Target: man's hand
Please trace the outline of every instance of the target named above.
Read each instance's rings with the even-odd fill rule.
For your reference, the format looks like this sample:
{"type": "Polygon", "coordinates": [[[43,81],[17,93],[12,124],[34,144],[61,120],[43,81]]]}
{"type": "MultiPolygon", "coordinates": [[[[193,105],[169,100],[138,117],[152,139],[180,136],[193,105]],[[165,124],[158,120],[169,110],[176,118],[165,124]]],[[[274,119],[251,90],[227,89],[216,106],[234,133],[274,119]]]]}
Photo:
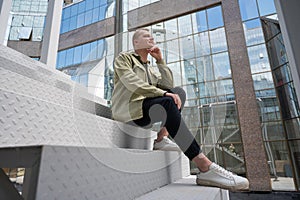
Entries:
{"type": "Polygon", "coordinates": [[[157,63],[158,62],[162,60],[162,54],[159,48],[160,47],[154,46],[149,49],[148,50],[149,54],[156,59],[157,63]]]}
{"type": "Polygon", "coordinates": [[[180,110],[182,103],[180,98],[178,94],[168,93],[168,92],[164,95],[167,96],[172,97],[174,101],[178,108],[178,110],[180,110]]]}

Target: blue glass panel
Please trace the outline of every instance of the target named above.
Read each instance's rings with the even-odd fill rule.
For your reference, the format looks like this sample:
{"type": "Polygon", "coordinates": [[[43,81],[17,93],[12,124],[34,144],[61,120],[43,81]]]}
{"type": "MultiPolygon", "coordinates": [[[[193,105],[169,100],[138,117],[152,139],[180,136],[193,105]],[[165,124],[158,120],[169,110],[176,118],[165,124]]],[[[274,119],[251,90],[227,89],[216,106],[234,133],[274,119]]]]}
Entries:
{"type": "Polygon", "coordinates": [[[243,22],[244,21],[250,19],[255,18],[259,16],[257,6],[256,0],[239,0],[240,10],[243,22]]]}
{"type": "Polygon", "coordinates": [[[98,0],[100,1],[100,5],[107,5],[107,0],[98,0]]]}
{"type": "Polygon", "coordinates": [[[226,52],[223,53],[212,55],[214,68],[215,79],[217,80],[226,78],[230,78],[231,76],[231,71],[230,66],[228,53],[226,52]]]}
{"type": "Polygon", "coordinates": [[[57,62],[57,69],[59,69],[65,66],[66,55],[66,51],[60,51],[59,53],[58,51],[57,62]]]}
{"type": "Polygon", "coordinates": [[[90,56],[90,60],[95,60],[97,56],[97,41],[95,41],[91,43],[91,49],[90,56]]]}
{"type": "Polygon", "coordinates": [[[74,50],[74,64],[78,64],[82,62],[82,45],[75,47],[74,50]]]}
{"type": "Polygon", "coordinates": [[[205,10],[203,11],[198,12],[195,14],[196,16],[197,17],[193,18],[193,29],[194,33],[200,32],[208,30],[207,19],[206,15],[206,11],[205,10]],[[194,21],[195,19],[195,23],[194,21]]]}
{"type": "Polygon", "coordinates": [[[78,13],[82,13],[85,12],[85,1],[83,1],[79,3],[78,6],[78,13]]]}
{"type": "Polygon", "coordinates": [[[62,23],[61,27],[62,29],[61,28],[61,33],[65,33],[65,32],[69,31],[70,21],[70,19],[66,19],[68,20],[64,20],[62,23]]]}
{"type": "Polygon", "coordinates": [[[103,58],[103,56],[105,48],[105,40],[103,39],[99,40],[98,39],[97,49],[98,47],[97,58],[99,58],[99,59],[103,58]]]}
{"type": "Polygon", "coordinates": [[[220,27],[224,25],[223,21],[222,12],[221,6],[217,6],[209,9],[207,9],[207,13],[208,25],[209,29],[212,29],[220,27]]]}
{"type": "Polygon", "coordinates": [[[106,6],[102,6],[100,7],[99,16],[99,21],[105,19],[105,16],[107,7],[106,6]]]}
{"type": "Polygon", "coordinates": [[[93,4],[94,4],[93,0],[86,0],[86,11],[87,11],[93,8],[93,4]]]}
{"type": "Polygon", "coordinates": [[[77,15],[78,13],[78,4],[75,4],[71,6],[71,17],[77,15]]]}
{"type": "Polygon", "coordinates": [[[70,18],[70,21],[69,30],[73,30],[77,28],[77,16],[74,16],[70,18]]]}
{"type": "Polygon", "coordinates": [[[258,6],[260,14],[260,16],[263,16],[272,14],[276,13],[276,9],[274,4],[274,0],[258,0],[257,3],[258,1],[258,6]]]}
{"type": "Polygon", "coordinates": [[[85,13],[81,13],[83,14],[79,14],[77,18],[77,28],[84,26],[84,19],[85,13]]]}
{"type": "Polygon", "coordinates": [[[226,40],[225,29],[223,28],[220,28],[216,29],[209,31],[210,39],[211,49],[212,53],[215,53],[227,50],[227,44],[226,40]]]}
{"type": "Polygon", "coordinates": [[[85,14],[85,21],[84,25],[88,25],[92,23],[92,20],[93,12],[91,9],[89,12],[88,10],[85,14]]]}
{"type": "Polygon", "coordinates": [[[211,56],[206,56],[202,57],[196,58],[197,72],[198,77],[198,81],[201,82],[212,80],[213,80],[213,74],[212,63],[211,56]]]}
{"type": "Polygon", "coordinates": [[[244,23],[244,31],[246,39],[247,46],[263,43],[265,40],[264,41],[263,31],[262,31],[260,19],[258,18],[259,19],[252,20],[245,22],[244,23]]]}
{"type": "Polygon", "coordinates": [[[94,3],[93,8],[99,7],[101,3],[101,1],[99,0],[94,0],[94,3]]]}
{"type": "Polygon", "coordinates": [[[92,23],[99,21],[99,7],[95,8],[93,10],[92,23]]]}
{"type": "Polygon", "coordinates": [[[92,44],[88,43],[84,45],[83,44],[82,55],[82,62],[90,61],[89,60],[89,56],[91,48],[90,49],[91,45],[92,44]]]}
{"type": "Polygon", "coordinates": [[[66,19],[70,17],[71,12],[71,8],[69,7],[68,7],[64,9],[63,12],[63,19],[66,19]]]}
{"type": "Polygon", "coordinates": [[[190,15],[184,15],[186,16],[179,17],[178,20],[179,33],[179,37],[181,37],[192,34],[192,30],[191,19],[190,15]]]}
{"type": "Polygon", "coordinates": [[[70,48],[72,49],[68,49],[66,53],[66,66],[69,66],[73,64],[74,52],[74,48],[70,48]]]}

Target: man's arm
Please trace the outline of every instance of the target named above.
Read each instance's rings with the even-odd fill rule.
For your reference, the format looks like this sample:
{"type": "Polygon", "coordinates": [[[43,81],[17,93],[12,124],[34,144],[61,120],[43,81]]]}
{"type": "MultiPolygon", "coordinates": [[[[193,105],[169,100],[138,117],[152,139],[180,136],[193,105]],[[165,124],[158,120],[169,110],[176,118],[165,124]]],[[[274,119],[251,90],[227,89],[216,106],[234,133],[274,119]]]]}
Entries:
{"type": "Polygon", "coordinates": [[[166,90],[170,89],[174,87],[174,83],[172,71],[167,66],[164,60],[163,59],[162,54],[159,48],[160,47],[155,46],[148,50],[150,55],[154,58],[156,59],[156,61],[159,71],[161,75],[161,79],[158,80],[158,87],[163,89],[166,90]]]}

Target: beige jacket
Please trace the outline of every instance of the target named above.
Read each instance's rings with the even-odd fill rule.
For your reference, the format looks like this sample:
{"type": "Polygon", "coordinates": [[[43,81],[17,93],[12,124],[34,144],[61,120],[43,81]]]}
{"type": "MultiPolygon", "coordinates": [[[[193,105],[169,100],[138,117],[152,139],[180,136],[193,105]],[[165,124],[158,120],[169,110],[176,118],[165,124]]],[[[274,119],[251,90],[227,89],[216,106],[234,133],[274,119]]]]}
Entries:
{"type": "Polygon", "coordinates": [[[173,88],[173,76],[171,71],[166,65],[164,61],[157,63],[157,67],[160,72],[155,71],[153,66],[145,67],[140,61],[140,56],[134,52],[125,52],[127,53],[122,53],[115,59],[114,66],[114,88],[112,96],[112,113],[113,119],[120,121],[125,122],[131,121],[143,117],[142,106],[143,101],[145,98],[163,96],[165,92],[169,89],[173,88]],[[148,69],[149,78],[148,76],[146,70],[148,69]],[[151,84],[148,82],[151,81],[151,84]]]}

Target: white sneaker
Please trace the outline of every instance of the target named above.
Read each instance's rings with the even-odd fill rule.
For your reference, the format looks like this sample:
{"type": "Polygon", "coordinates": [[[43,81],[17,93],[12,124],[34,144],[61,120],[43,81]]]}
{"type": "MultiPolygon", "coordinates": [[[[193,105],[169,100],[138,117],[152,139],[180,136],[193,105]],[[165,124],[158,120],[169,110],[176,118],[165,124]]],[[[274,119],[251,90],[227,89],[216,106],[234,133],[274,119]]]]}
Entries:
{"type": "Polygon", "coordinates": [[[234,191],[239,190],[245,190],[249,189],[249,181],[245,178],[234,174],[226,170],[218,165],[214,163],[213,162],[210,166],[208,171],[203,173],[204,172],[199,172],[197,175],[196,183],[199,185],[206,186],[213,186],[234,191]]]}
{"type": "Polygon", "coordinates": [[[181,151],[181,150],[177,144],[172,141],[166,136],[164,136],[162,140],[159,142],[154,141],[154,143],[153,150],[157,150],[172,151],[181,151]]]}

